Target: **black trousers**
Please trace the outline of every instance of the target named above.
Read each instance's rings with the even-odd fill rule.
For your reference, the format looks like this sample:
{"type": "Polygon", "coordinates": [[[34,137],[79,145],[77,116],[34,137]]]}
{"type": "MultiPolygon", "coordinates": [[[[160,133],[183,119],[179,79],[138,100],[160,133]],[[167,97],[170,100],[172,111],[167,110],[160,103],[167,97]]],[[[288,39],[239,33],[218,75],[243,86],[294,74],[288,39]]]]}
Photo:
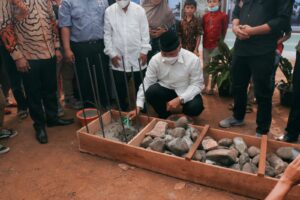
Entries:
{"type": "MultiPolygon", "coordinates": [[[[131,72],[125,72],[126,76],[126,78],[125,80],[124,71],[121,71],[113,70],[113,73],[115,81],[116,87],[121,108],[122,111],[127,111],[128,109],[128,103],[126,102],[126,98],[128,98],[130,100],[127,94],[126,85],[127,83],[127,86],[131,78],[134,80],[135,94],[136,95],[137,95],[138,89],[142,82],[142,78],[140,73],[139,71],[133,72],[133,78],[131,72]]],[[[141,71],[144,78],[146,70],[146,69],[145,69],[141,71]]],[[[135,102],[133,102],[132,105],[135,105],[135,102]]]]}
{"type": "Polygon", "coordinates": [[[89,42],[78,42],[80,43],[71,42],[71,47],[74,54],[75,58],[77,73],[79,80],[80,88],[82,93],[83,101],[85,107],[95,107],[95,97],[94,93],[92,89],[92,82],[96,93],[96,88],[98,87],[100,102],[103,107],[108,107],[111,96],[110,98],[110,83],[108,63],[109,59],[104,53],[104,44],[102,39],[97,41],[89,42]],[[96,75],[98,85],[97,87],[95,83],[94,74],[96,75]],[[105,76],[102,76],[102,72],[101,67],[102,67],[105,76]],[[96,74],[93,71],[93,66],[95,66],[96,74]],[[101,56],[102,64],[100,64],[100,60],[99,55],[101,56]],[[105,88],[104,81],[106,81],[107,88],[105,88]],[[92,80],[89,74],[89,70],[91,72],[92,80]],[[89,62],[89,69],[87,63],[87,58],[89,62]]]}
{"type": "Polygon", "coordinates": [[[297,51],[296,60],[296,61],[293,74],[293,89],[292,106],[289,115],[289,117],[287,125],[286,130],[289,135],[293,137],[296,137],[300,135],[300,53],[298,52],[297,51]]]}
{"type": "Polygon", "coordinates": [[[29,72],[23,73],[22,74],[25,91],[27,95],[28,104],[31,118],[34,122],[34,127],[44,128],[46,120],[49,121],[55,120],[57,117],[58,106],[57,103],[57,90],[56,67],[56,58],[54,57],[50,59],[40,60],[29,60],[30,69],[29,72]]]}
{"type": "Polygon", "coordinates": [[[0,53],[2,60],[3,58],[3,62],[5,69],[6,73],[7,73],[10,85],[10,89],[11,88],[15,99],[17,103],[18,109],[19,110],[27,110],[27,101],[25,97],[23,86],[23,82],[21,73],[17,70],[15,63],[8,52],[5,48],[4,46],[0,46],[0,53]]]}
{"type": "Polygon", "coordinates": [[[246,111],[247,99],[247,89],[251,76],[253,81],[254,87],[254,91],[258,106],[256,119],[257,127],[256,132],[262,134],[268,133],[271,124],[272,116],[272,97],[274,89],[273,81],[275,76],[274,71],[275,66],[274,64],[275,54],[276,53],[272,52],[264,55],[254,56],[240,56],[234,55],[232,62],[232,88],[234,99],[234,117],[239,120],[243,120],[245,116],[246,111]]]}
{"type": "MultiPolygon", "coordinates": [[[[148,103],[152,105],[152,106],[159,116],[159,118],[163,118],[164,119],[170,116],[171,114],[170,112],[166,110],[166,106],[168,102],[177,97],[177,95],[175,91],[161,86],[160,84],[156,83],[148,88],[146,92],[146,99],[148,103]]],[[[194,97],[194,99],[188,102],[183,105],[183,112],[185,115],[192,116],[196,116],[200,115],[203,110],[204,110],[202,98],[200,94],[194,97]]]]}

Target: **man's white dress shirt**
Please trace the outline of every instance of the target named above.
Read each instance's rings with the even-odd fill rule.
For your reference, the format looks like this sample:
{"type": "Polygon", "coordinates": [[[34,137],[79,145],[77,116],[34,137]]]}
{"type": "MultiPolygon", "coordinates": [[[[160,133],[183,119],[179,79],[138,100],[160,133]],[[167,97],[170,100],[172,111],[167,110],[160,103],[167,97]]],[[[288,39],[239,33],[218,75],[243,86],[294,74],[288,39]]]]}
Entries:
{"type": "MultiPolygon", "coordinates": [[[[184,99],[184,103],[191,101],[197,95],[201,92],[204,87],[203,80],[203,74],[199,58],[189,51],[182,48],[179,53],[177,62],[173,65],[164,63],[161,53],[156,54],[151,60],[148,67],[144,80],[145,92],[152,84],[159,83],[163,87],[174,90],[179,97],[184,99]]],[[[137,97],[137,106],[143,108],[145,100],[145,96],[141,85],[138,92],[137,97]]]]}
{"type": "MultiPolygon", "coordinates": [[[[126,12],[117,5],[119,4],[116,3],[107,8],[105,12],[104,37],[105,48],[104,51],[111,59],[117,55],[121,58],[124,57],[125,68],[127,72],[130,72],[132,66],[134,71],[138,71],[139,67],[138,60],[140,56],[140,53],[147,54],[151,49],[148,22],[146,14],[144,9],[139,5],[131,1],[126,12]]],[[[123,71],[122,62],[120,60],[120,67],[117,68],[110,63],[114,71],[115,70],[123,71]]],[[[146,68],[146,65],[141,68],[143,69],[146,68]]]]}

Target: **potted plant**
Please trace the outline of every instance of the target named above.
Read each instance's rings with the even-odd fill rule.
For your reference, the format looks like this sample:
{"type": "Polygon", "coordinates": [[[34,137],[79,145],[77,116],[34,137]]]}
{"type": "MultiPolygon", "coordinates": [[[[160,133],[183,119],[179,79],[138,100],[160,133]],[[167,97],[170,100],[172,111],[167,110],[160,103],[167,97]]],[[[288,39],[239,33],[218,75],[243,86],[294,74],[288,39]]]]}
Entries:
{"type": "Polygon", "coordinates": [[[277,89],[279,90],[280,94],[280,104],[284,106],[290,107],[292,102],[292,94],[293,86],[292,82],[293,76],[293,69],[292,65],[288,59],[283,57],[280,58],[279,67],[280,69],[284,75],[286,80],[280,80],[277,84],[277,89]]]}
{"type": "Polygon", "coordinates": [[[210,62],[208,68],[208,73],[212,75],[212,82],[217,84],[219,96],[224,97],[232,96],[231,95],[231,78],[230,69],[232,58],[232,54],[233,50],[234,49],[230,50],[226,43],[223,42],[225,41],[220,41],[218,45],[220,53],[220,54],[213,57],[210,62]]]}

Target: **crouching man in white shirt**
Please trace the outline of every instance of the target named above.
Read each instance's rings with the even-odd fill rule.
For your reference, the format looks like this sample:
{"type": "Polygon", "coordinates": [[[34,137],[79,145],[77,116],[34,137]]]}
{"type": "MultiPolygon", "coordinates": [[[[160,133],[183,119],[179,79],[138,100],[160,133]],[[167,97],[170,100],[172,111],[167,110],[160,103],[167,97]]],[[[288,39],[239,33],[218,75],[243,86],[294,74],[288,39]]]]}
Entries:
{"type": "Polygon", "coordinates": [[[142,81],[139,71],[139,61],[140,59],[141,69],[144,75],[145,74],[147,61],[147,53],[151,50],[148,20],[144,9],[139,5],[129,0],[117,0],[116,3],[107,8],[105,12],[104,33],[104,39],[105,47],[104,51],[110,58],[110,64],[113,70],[113,73],[122,110],[126,112],[128,105],[126,101],[127,94],[126,89],[126,82],[128,82],[131,77],[131,69],[132,69],[135,82],[135,87],[137,91],[142,81]],[[126,73],[126,81],[124,76],[124,70],[126,73]]]}
{"type": "MultiPolygon", "coordinates": [[[[203,74],[199,58],[192,53],[186,50],[181,48],[178,37],[174,31],[168,31],[160,37],[161,52],[157,54],[151,59],[144,79],[145,95],[141,84],[137,96],[137,100],[136,104],[138,113],[143,109],[145,98],[149,104],[151,104],[155,111],[156,111],[160,118],[166,118],[179,110],[186,115],[191,116],[197,116],[204,110],[202,98],[200,92],[204,88],[203,81],[203,74]]],[[[136,111],[134,110],[129,113],[129,116],[132,120],[136,115],[136,111]]]]}

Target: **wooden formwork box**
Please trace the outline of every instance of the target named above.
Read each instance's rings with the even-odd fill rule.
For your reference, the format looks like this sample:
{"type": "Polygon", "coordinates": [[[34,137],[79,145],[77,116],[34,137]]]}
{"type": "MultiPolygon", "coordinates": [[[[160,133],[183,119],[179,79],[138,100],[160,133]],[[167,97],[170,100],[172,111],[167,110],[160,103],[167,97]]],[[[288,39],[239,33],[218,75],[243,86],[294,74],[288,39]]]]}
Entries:
{"type": "MultiPolygon", "coordinates": [[[[227,191],[252,198],[261,199],[265,198],[279,180],[273,178],[264,176],[266,161],[266,157],[267,151],[276,151],[277,147],[288,146],[299,147],[299,145],[291,144],[268,140],[265,136],[261,138],[210,128],[207,126],[200,126],[190,125],[200,131],[200,135],[188,153],[185,158],[157,152],[145,149],[139,146],[144,138],[146,133],[153,129],[155,125],[158,121],[167,121],[170,127],[174,127],[174,122],[154,118],[150,118],[151,122],[132,139],[128,144],[110,140],[94,135],[92,135],[100,129],[98,119],[89,124],[90,133],[87,133],[85,127],[77,131],[79,142],[79,151],[114,160],[120,161],[125,163],[173,177],[227,191]],[[217,140],[224,138],[242,137],[249,146],[255,146],[261,148],[261,153],[259,167],[257,175],[244,172],[191,160],[198,146],[205,136],[210,136],[217,140]]],[[[296,200],[300,199],[300,185],[296,185],[289,193],[287,199],[290,200],[296,200]]],[[[110,114],[106,112],[103,116],[104,124],[109,124],[111,120],[110,114]]],[[[147,124],[148,118],[142,115],[140,120],[143,124],[147,124]]],[[[113,116],[118,116],[117,112],[113,110],[113,116]]]]}

